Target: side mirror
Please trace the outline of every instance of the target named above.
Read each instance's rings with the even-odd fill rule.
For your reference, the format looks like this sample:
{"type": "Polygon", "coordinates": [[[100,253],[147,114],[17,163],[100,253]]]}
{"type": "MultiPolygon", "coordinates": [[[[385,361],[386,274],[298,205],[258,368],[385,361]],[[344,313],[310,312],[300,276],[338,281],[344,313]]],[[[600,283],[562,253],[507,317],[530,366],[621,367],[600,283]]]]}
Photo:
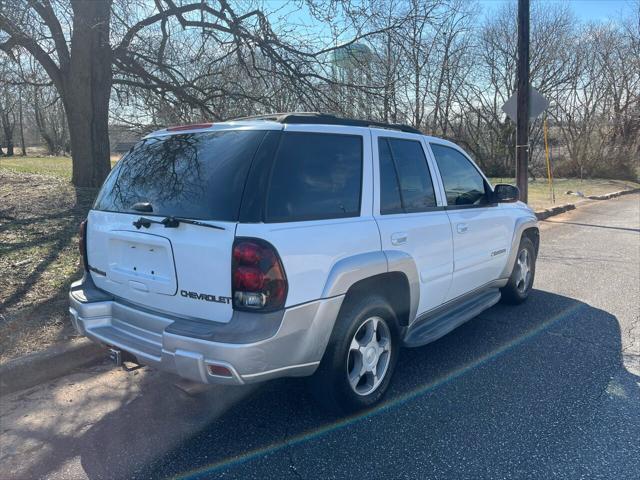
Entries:
{"type": "Polygon", "coordinates": [[[494,201],[500,203],[511,203],[519,201],[520,193],[518,187],[512,185],[506,184],[497,184],[494,188],[494,201]]]}

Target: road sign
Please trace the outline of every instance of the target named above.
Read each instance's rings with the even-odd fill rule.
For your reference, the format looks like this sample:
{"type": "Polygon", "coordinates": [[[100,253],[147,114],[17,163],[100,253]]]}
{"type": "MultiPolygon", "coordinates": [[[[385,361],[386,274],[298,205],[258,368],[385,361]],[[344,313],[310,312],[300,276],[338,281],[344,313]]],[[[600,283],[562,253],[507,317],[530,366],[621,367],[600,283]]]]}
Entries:
{"type": "MultiPolygon", "coordinates": [[[[530,120],[534,119],[547,109],[549,105],[549,101],[536,90],[532,87],[529,87],[529,118],[530,120]]],[[[505,103],[502,108],[502,109],[507,115],[510,118],[515,122],[517,121],[517,92],[515,92],[505,103]]]]}

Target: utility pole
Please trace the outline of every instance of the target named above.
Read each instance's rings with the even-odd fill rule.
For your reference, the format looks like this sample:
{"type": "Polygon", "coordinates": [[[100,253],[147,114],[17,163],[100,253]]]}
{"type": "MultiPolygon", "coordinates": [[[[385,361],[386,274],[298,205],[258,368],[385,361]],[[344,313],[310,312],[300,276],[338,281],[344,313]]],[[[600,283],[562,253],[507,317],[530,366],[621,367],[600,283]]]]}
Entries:
{"type": "Polygon", "coordinates": [[[530,5],[529,0],[518,0],[518,47],[517,80],[517,111],[516,134],[516,183],[520,191],[520,200],[527,203],[528,199],[528,187],[529,123],[529,43],[530,5]]]}

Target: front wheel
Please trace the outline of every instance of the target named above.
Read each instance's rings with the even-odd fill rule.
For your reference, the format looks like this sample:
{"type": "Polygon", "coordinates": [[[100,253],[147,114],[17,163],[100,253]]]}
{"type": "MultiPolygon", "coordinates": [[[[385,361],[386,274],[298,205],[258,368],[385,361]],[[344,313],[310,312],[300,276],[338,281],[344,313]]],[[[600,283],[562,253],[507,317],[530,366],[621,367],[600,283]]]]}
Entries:
{"type": "Polygon", "coordinates": [[[381,399],[388,388],[398,356],[400,346],[396,315],[385,298],[377,296],[368,296],[355,301],[351,301],[343,307],[337,320],[328,346],[320,366],[310,381],[314,396],[327,408],[334,411],[351,412],[371,407],[381,399]]]}
{"type": "Polygon", "coordinates": [[[535,275],[536,252],[533,242],[527,237],[523,237],[520,243],[515,263],[507,285],[501,289],[502,298],[506,303],[517,304],[524,302],[528,297],[532,288],[535,275]]]}

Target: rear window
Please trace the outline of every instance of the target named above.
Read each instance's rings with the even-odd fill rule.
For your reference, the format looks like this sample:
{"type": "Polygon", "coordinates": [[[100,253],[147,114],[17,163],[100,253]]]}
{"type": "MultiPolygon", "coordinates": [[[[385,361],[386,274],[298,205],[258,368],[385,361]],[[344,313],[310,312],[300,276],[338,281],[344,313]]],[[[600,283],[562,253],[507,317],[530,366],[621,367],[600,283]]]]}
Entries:
{"type": "Polygon", "coordinates": [[[287,132],[283,135],[274,160],[265,211],[265,222],[285,222],[359,216],[362,179],[362,137],[353,135],[296,132],[287,132]]]}
{"type": "Polygon", "coordinates": [[[143,140],[118,162],[105,182],[93,207],[98,210],[132,213],[142,213],[132,208],[135,203],[146,202],[151,204],[153,210],[145,215],[178,216],[196,219],[206,219],[236,222],[247,175],[252,159],[264,135],[265,131],[223,131],[156,137],[143,140]]]}

